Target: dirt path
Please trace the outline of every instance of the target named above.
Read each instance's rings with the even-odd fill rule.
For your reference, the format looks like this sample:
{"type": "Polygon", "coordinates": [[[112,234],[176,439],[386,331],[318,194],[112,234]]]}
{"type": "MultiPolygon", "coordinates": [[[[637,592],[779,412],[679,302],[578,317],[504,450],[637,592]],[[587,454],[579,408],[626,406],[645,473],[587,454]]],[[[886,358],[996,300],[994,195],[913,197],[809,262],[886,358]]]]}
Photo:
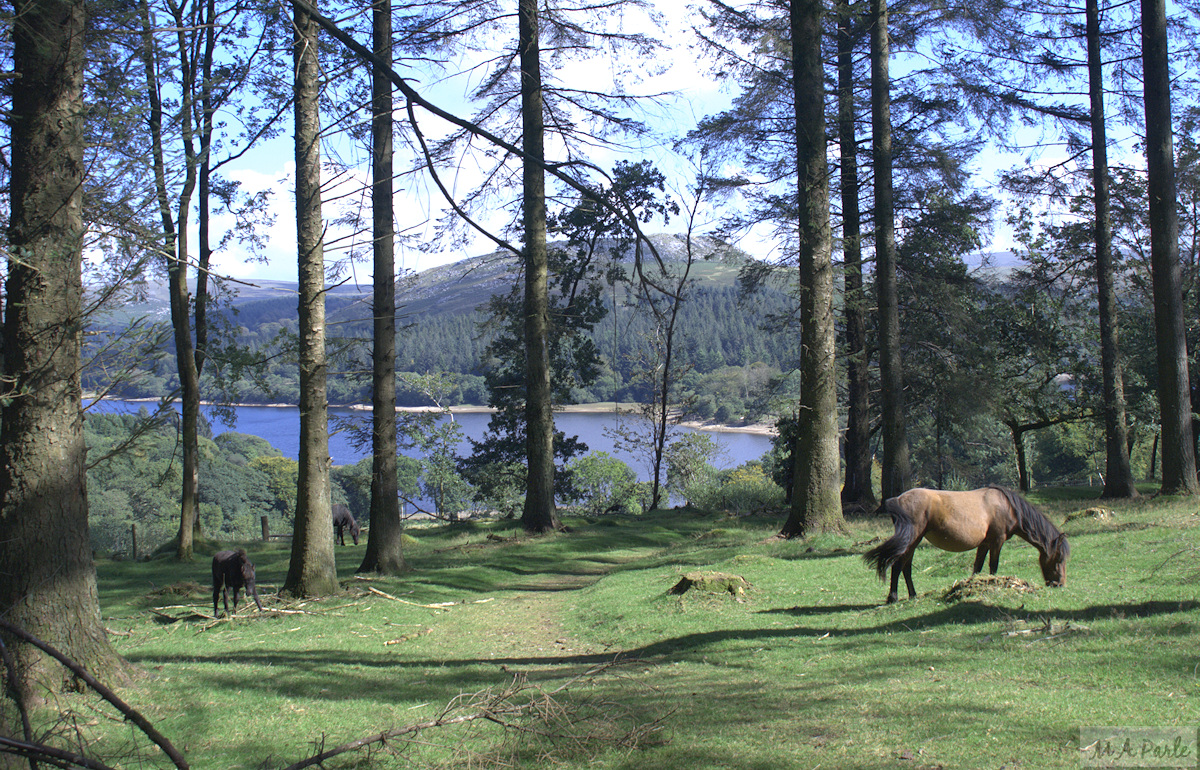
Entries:
{"type": "Polygon", "coordinates": [[[532,663],[541,658],[546,663],[564,664],[613,653],[607,646],[587,643],[571,636],[563,627],[561,618],[577,601],[577,591],[594,583],[604,575],[546,575],[524,582],[515,588],[519,593],[496,600],[503,603],[499,608],[493,603],[481,606],[479,611],[491,613],[490,627],[482,635],[481,646],[487,650],[490,657],[501,660],[526,660],[532,663]]]}

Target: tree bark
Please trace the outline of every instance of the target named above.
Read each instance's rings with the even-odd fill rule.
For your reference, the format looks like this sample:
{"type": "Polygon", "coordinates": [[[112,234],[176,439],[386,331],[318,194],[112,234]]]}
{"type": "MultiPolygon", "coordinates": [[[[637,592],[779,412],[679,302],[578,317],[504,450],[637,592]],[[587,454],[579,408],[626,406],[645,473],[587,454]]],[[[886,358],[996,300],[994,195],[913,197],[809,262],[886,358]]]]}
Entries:
{"type": "Polygon", "coordinates": [[[843,235],[843,259],[845,275],[845,298],[844,305],[848,387],[847,424],[844,446],[845,479],[840,498],[844,507],[872,510],[876,507],[871,475],[872,457],[870,450],[869,355],[867,348],[867,299],[864,292],[861,239],[860,190],[857,156],[854,62],[853,58],[852,11],[847,0],[838,0],[838,127],[843,235]]]}
{"type": "Polygon", "coordinates": [[[294,12],[296,209],[298,240],[299,302],[298,306],[300,431],[297,499],[290,564],[283,590],[294,596],[322,596],[338,591],[334,552],[326,391],[327,365],[325,342],[325,302],[320,162],[318,27],[313,18],[297,7],[294,12]]]}
{"type": "Polygon", "coordinates": [[[904,381],[901,353],[897,277],[897,249],[895,236],[892,173],[892,135],[890,102],[888,10],[886,0],[871,0],[872,16],[871,52],[871,91],[875,208],[876,276],[878,301],[879,356],[883,450],[881,496],[886,499],[899,495],[909,487],[911,472],[905,426],[904,381]]]}
{"type": "MultiPolygon", "coordinates": [[[[12,81],[10,209],[4,338],[4,399],[0,425],[0,613],[8,622],[45,641],[107,681],[123,681],[132,670],[110,647],[101,621],[88,526],[80,365],[80,336],[83,307],[81,268],[84,229],[82,213],[84,126],[83,82],[86,12],[83,0],[16,0],[13,19],[13,66],[19,78],[12,81]]],[[[9,637],[4,642],[12,648],[19,676],[11,683],[27,703],[68,688],[73,676],[56,661],[31,646],[9,637]]]]}
{"type": "Polygon", "coordinates": [[[1137,492],[1132,472],[1128,448],[1128,432],[1119,339],[1118,305],[1115,287],[1112,248],[1112,229],[1108,174],[1106,124],[1104,105],[1098,0],[1086,0],[1085,6],[1093,164],[1096,265],[1106,446],[1106,472],[1102,496],[1110,498],[1137,497],[1137,492]]]}
{"type": "MultiPolygon", "coordinates": [[[[393,198],[393,110],[392,85],[386,74],[373,65],[372,70],[372,113],[373,311],[372,465],[370,519],[366,552],[358,571],[394,575],[403,572],[407,566],[403,555],[397,479],[396,377],[396,309],[393,198]]],[[[392,61],[391,36],[391,0],[377,0],[372,7],[374,53],[390,66],[392,61]]]]}
{"type": "Polygon", "coordinates": [[[537,0],[519,0],[519,48],[523,129],[522,148],[525,154],[523,165],[523,207],[525,282],[524,306],[527,469],[527,486],[522,517],[523,527],[530,532],[545,532],[558,527],[554,496],[554,429],[548,345],[548,266],[545,185],[542,164],[544,157],[544,129],[537,0]]]}
{"type": "Polygon", "coordinates": [[[1199,494],[1191,419],[1190,389],[1182,295],[1182,267],[1179,260],[1177,198],[1174,162],[1165,0],[1141,0],[1144,91],[1152,274],[1161,422],[1162,494],[1199,494]]]}
{"type": "Polygon", "coordinates": [[[790,20],[797,161],[801,347],[801,371],[802,393],[798,410],[798,439],[794,458],[794,486],[790,514],[780,534],[786,537],[802,536],[809,531],[842,528],[844,524],[840,500],[840,468],[836,382],[835,330],[833,304],[832,236],[829,213],[829,196],[824,109],[824,74],[821,53],[822,23],[822,0],[791,0],[790,20]]]}

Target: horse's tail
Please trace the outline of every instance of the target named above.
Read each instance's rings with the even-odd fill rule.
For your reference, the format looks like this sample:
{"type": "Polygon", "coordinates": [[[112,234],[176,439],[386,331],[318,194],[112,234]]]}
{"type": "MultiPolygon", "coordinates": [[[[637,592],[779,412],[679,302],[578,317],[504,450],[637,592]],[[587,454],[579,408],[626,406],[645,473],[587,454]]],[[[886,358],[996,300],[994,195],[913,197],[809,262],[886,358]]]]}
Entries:
{"type": "Polygon", "coordinates": [[[894,527],[894,534],[880,545],[866,552],[863,556],[864,560],[875,569],[880,579],[886,579],[887,570],[904,555],[912,543],[915,532],[915,527],[910,516],[898,502],[897,498],[890,498],[884,502],[883,506],[891,516],[894,527]]]}

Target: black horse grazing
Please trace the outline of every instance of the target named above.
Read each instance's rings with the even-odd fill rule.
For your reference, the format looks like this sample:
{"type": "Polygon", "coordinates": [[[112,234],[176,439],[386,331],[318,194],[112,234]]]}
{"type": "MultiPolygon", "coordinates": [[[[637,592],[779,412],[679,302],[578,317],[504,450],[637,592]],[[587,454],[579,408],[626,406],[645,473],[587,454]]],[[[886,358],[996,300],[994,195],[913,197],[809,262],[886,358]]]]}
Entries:
{"type": "Polygon", "coordinates": [[[913,553],[922,537],[943,550],[955,552],[977,549],[973,573],[981,572],[985,556],[990,555],[989,565],[992,575],[997,571],[1001,546],[1015,534],[1039,550],[1039,562],[1047,586],[1063,586],[1066,581],[1066,562],[1070,554],[1067,538],[1037,509],[1013,491],[999,486],[990,486],[972,491],[945,491],[917,488],[885,501],[884,506],[891,516],[895,530],[893,536],[864,555],[864,559],[876,569],[880,579],[885,579],[888,567],[892,568],[888,604],[898,600],[898,577],[903,570],[910,598],[916,595],[911,576],[913,553]]]}
{"type": "Polygon", "coordinates": [[[344,531],[348,528],[354,544],[358,545],[361,528],[347,506],[342,504],[333,504],[332,509],[332,515],[335,532],[335,540],[345,545],[344,531]]]}
{"type": "Polygon", "coordinates": [[[229,610],[228,590],[233,590],[233,606],[236,613],[238,601],[238,591],[244,587],[247,596],[253,598],[259,610],[263,610],[257,591],[255,566],[248,560],[246,552],[241,549],[220,551],[214,555],[212,565],[214,614],[216,618],[218,609],[217,601],[219,596],[223,597],[226,616],[230,615],[229,610]]]}

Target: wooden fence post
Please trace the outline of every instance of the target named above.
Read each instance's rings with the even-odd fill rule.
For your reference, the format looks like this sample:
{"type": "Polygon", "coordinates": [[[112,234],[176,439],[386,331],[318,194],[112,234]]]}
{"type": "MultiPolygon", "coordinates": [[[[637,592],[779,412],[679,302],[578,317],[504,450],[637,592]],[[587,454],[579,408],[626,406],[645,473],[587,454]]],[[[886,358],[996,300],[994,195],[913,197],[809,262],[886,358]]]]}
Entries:
{"type": "Polygon", "coordinates": [[[261,517],[261,521],[262,537],[263,541],[269,541],[269,529],[268,516],[264,515],[261,517]]]}

